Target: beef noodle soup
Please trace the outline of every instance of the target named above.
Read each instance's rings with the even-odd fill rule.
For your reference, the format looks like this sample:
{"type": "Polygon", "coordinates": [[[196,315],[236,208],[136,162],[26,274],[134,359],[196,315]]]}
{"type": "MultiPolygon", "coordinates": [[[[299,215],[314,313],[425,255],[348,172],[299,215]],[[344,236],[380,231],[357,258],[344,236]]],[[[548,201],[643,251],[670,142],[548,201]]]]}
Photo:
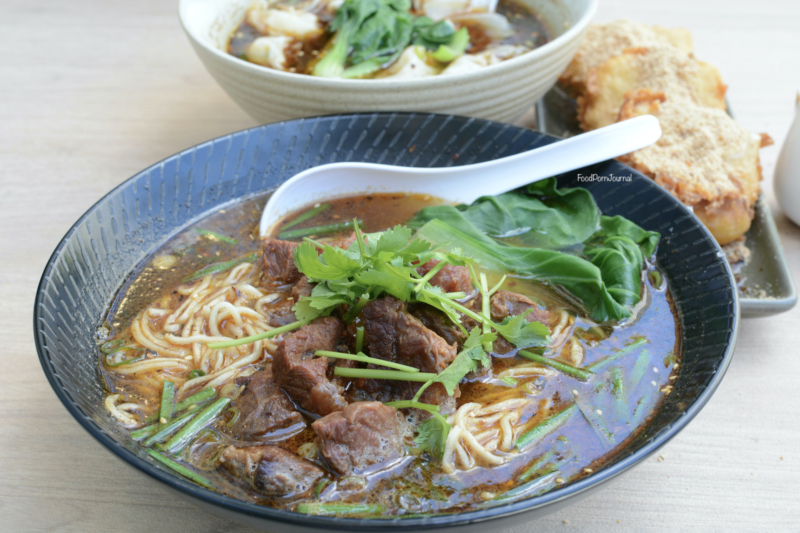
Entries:
{"type": "Polygon", "coordinates": [[[523,54],[548,42],[551,34],[539,17],[522,4],[512,0],[502,0],[498,3],[485,0],[464,1],[442,0],[280,0],[276,1],[256,1],[248,8],[240,25],[231,35],[227,45],[228,53],[247,61],[280,71],[326,77],[392,79],[404,79],[471,72],[523,54]]]}
{"type": "Polygon", "coordinates": [[[310,514],[365,517],[414,516],[460,512],[541,494],[601,470],[647,423],[670,392],[680,364],[677,323],[665,283],[652,259],[658,237],[621,218],[602,216],[585,189],[556,189],[554,180],[457,208],[419,195],[375,194],[330,200],[289,216],[263,241],[255,235],[265,196],[218,211],[165,243],[126,283],[108,312],[107,335],[98,345],[100,367],[109,389],[105,402],[107,410],[155,460],[208,488],[253,503],[310,514]]]}

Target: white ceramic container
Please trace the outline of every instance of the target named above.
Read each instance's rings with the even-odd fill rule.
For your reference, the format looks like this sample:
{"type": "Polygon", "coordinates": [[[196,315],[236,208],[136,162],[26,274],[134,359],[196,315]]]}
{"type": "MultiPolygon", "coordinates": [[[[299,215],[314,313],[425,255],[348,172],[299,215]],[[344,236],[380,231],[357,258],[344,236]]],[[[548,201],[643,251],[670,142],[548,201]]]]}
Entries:
{"type": "Polygon", "coordinates": [[[774,189],[777,200],[786,215],[796,224],[800,225],[800,92],[797,96],[794,121],[784,142],[776,165],[774,177],[774,189]]]}

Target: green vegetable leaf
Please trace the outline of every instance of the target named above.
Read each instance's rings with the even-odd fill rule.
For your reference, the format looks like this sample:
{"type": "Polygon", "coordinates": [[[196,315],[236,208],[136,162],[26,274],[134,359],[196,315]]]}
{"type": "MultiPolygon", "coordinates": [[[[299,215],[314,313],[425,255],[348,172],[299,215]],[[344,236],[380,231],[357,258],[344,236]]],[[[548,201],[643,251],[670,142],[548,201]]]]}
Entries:
{"type": "Polygon", "coordinates": [[[496,331],[518,348],[523,348],[545,346],[550,343],[549,330],[545,325],[537,321],[529,322],[524,318],[531,312],[529,310],[523,314],[511,317],[507,317],[499,324],[495,326],[496,331]]]}
{"type": "Polygon", "coordinates": [[[431,417],[423,422],[419,427],[417,437],[413,440],[422,450],[426,450],[437,459],[441,460],[444,454],[447,437],[452,427],[442,416],[437,413],[432,413],[431,417]]]}
{"type": "Polygon", "coordinates": [[[496,334],[492,333],[482,334],[479,327],[474,327],[470,333],[461,351],[447,367],[433,379],[423,384],[415,395],[412,401],[418,401],[424,391],[434,383],[441,383],[445,388],[448,394],[452,396],[461,380],[470,372],[477,370],[478,363],[488,366],[491,362],[482,345],[486,342],[493,342],[496,338],[496,334]]]}
{"type": "Polygon", "coordinates": [[[595,321],[620,320],[629,316],[632,308],[641,298],[641,272],[645,259],[655,252],[659,236],[621,217],[601,217],[589,192],[581,189],[557,190],[553,179],[527,186],[527,194],[510,193],[494,198],[481,198],[471,206],[450,207],[440,206],[422,209],[408,224],[418,229],[416,235],[445,250],[463,249],[485,268],[517,274],[552,286],[577,304],[583,306],[595,321]],[[566,251],[531,248],[536,245],[560,247],[566,251]],[[583,249],[575,246],[583,243],[583,249]]]}

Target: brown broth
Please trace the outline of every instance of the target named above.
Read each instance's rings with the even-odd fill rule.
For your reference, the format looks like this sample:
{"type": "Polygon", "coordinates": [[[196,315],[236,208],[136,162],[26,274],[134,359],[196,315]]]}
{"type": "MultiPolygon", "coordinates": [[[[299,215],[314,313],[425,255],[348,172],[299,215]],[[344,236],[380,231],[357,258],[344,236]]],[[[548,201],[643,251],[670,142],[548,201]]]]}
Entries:
{"type": "MultiPolygon", "coordinates": [[[[507,463],[493,467],[474,467],[447,475],[430,455],[407,455],[393,466],[367,474],[365,490],[338,491],[330,484],[322,493],[322,501],[368,502],[386,505],[388,515],[454,513],[493,503],[485,500],[520,485],[516,478],[540,460],[542,484],[526,495],[538,494],[587,475],[586,468],[599,469],[619,452],[650,420],[666,396],[662,390],[677,372],[680,351],[678,326],[667,289],[653,287],[646,280],[643,301],[635,316],[622,325],[600,327],[578,316],[574,327],[583,329],[580,342],[585,351],[584,368],[610,357],[643,338],[648,343],[619,357],[586,384],[558,373],[544,380],[534,377],[517,379],[514,386],[495,377],[500,371],[530,362],[510,354],[493,356],[493,373],[462,384],[459,405],[472,401],[487,403],[521,396],[535,399],[522,414],[527,429],[543,421],[544,406],[552,404],[548,417],[576,401],[580,407],[564,425],[530,448],[518,453],[507,463]],[[612,366],[622,372],[625,393],[618,398],[614,392],[612,366]],[[420,504],[407,510],[397,505],[401,494],[420,504]]],[[[184,277],[211,263],[229,260],[259,250],[260,242],[255,233],[268,194],[219,210],[176,235],[155,252],[123,287],[109,312],[107,321],[119,338],[129,338],[126,330],[132,318],[154,301],[180,298],[174,290],[184,277]],[[237,245],[226,244],[197,233],[197,227],[238,239],[237,245]],[[169,255],[179,258],[170,268],[159,268],[169,255]]],[[[407,221],[419,208],[442,203],[428,196],[392,194],[371,195],[330,200],[331,209],[292,228],[300,228],[361,218],[366,232],[380,231],[407,221]]],[[[219,491],[247,501],[273,507],[295,509],[297,502],[265,497],[236,481],[224,469],[216,469],[214,460],[219,451],[228,444],[253,445],[225,434],[223,427],[229,420],[224,416],[216,425],[216,430],[194,443],[180,459],[206,476],[219,491]]],[[[156,411],[160,400],[160,387],[132,376],[119,376],[100,365],[110,390],[142,402],[151,413],[156,411]]],[[[511,277],[502,288],[540,300],[549,310],[563,309],[574,315],[579,312],[553,290],[530,281],[511,277]]],[[[309,425],[297,434],[273,443],[295,453],[302,444],[314,441],[316,435],[309,425]]],[[[502,274],[487,272],[491,286],[502,274]]],[[[300,211],[282,222],[276,231],[304,212],[300,211]]],[[[180,374],[164,372],[162,377],[183,378],[180,374]]],[[[350,230],[325,238],[346,237],[350,230]]],[[[545,354],[564,360],[565,354],[545,354]]],[[[289,288],[284,288],[282,298],[288,298],[289,288]]]]}
{"type": "MultiPolygon", "coordinates": [[[[541,17],[520,3],[513,0],[499,0],[497,13],[505,15],[511,24],[514,34],[496,44],[505,45],[523,45],[533,50],[552,40],[552,33],[541,17]]],[[[319,37],[304,41],[296,40],[287,48],[285,70],[295,73],[309,74],[317,60],[329,44],[329,37],[326,31],[319,37]]],[[[228,39],[227,52],[231,55],[247,61],[246,50],[251,43],[261,36],[258,30],[244,20],[228,39]]],[[[470,46],[466,53],[476,54],[483,51],[492,41],[481,27],[466,25],[470,35],[470,46]]],[[[324,28],[331,22],[327,17],[320,17],[324,28]]]]}

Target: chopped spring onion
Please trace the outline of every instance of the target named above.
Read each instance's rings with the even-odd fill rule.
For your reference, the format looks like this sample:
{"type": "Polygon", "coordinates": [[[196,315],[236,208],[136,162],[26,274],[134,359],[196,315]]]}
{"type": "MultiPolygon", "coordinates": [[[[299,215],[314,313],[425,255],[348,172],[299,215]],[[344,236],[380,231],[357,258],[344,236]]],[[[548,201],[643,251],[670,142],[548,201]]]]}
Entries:
{"type": "Polygon", "coordinates": [[[211,482],[206,478],[194,472],[174,461],[153,450],[148,450],[148,454],[154,459],[169,467],[176,472],[197,483],[208,488],[213,488],[211,482]]]}
{"type": "Polygon", "coordinates": [[[105,362],[108,367],[113,368],[133,363],[144,359],[145,352],[142,348],[122,347],[113,352],[106,355],[105,362]]]}
{"type": "Polygon", "coordinates": [[[337,352],[322,350],[317,350],[315,353],[316,356],[322,356],[341,359],[351,360],[378,365],[403,371],[403,372],[418,373],[419,369],[409,366],[380,359],[367,356],[362,353],[352,354],[348,354],[337,352]]]}
{"type": "Polygon", "coordinates": [[[551,433],[566,423],[573,413],[579,408],[574,404],[558,413],[544,420],[522,435],[516,442],[516,446],[520,451],[529,446],[538,442],[551,433]]]}
{"type": "Polygon", "coordinates": [[[329,516],[363,514],[381,514],[385,512],[385,507],[379,504],[341,503],[330,503],[315,502],[300,504],[297,509],[299,513],[315,515],[329,516]]]}
{"type": "Polygon", "coordinates": [[[289,222],[283,226],[282,231],[284,231],[296,225],[306,221],[331,208],[331,203],[322,203],[303,213],[290,222],[289,222]]]}
{"type": "Polygon", "coordinates": [[[116,339],[104,343],[99,346],[99,350],[104,354],[107,355],[115,351],[121,347],[125,344],[125,339],[116,339]]]}
{"type": "Polygon", "coordinates": [[[199,413],[164,445],[164,450],[169,453],[175,453],[181,449],[206,426],[224,410],[231,401],[227,398],[220,398],[199,413]]]}
{"type": "Polygon", "coordinates": [[[241,412],[238,408],[234,406],[227,410],[232,413],[230,420],[226,423],[226,428],[230,428],[233,427],[241,416],[241,412]]]}
{"type": "Polygon", "coordinates": [[[551,449],[534,461],[528,469],[519,476],[518,481],[526,481],[533,477],[540,477],[543,473],[544,469],[542,469],[555,454],[555,450],[551,449]]]}
{"type": "Polygon", "coordinates": [[[356,327],[356,353],[361,353],[363,348],[363,342],[364,338],[365,330],[363,326],[356,327]]]}
{"type": "Polygon", "coordinates": [[[603,366],[611,362],[645,344],[649,342],[646,338],[640,336],[637,340],[621,348],[613,354],[587,367],[587,370],[594,371],[603,366]]]}
{"type": "Polygon", "coordinates": [[[190,371],[188,375],[189,380],[205,376],[206,374],[203,370],[199,369],[195,369],[191,371],[190,371]]]}
{"type": "Polygon", "coordinates": [[[589,380],[593,374],[592,372],[584,369],[574,367],[565,363],[552,359],[524,350],[519,350],[518,355],[544,365],[555,369],[576,379],[583,381],[589,380]]]}
{"type": "Polygon", "coordinates": [[[220,391],[220,396],[234,400],[238,398],[240,394],[240,387],[233,382],[230,382],[223,386],[220,391]]]}
{"type": "Polygon", "coordinates": [[[612,393],[617,400],[621,400],[624,396],[624,385],[620,368],[615,367],[610,370],[611,378],[612,389],[612,393]]]}
{"type": "Polygon", "coordinates": [[[234,245],[238,244],[238,239],[231,237],[225,236],[218,233],[212,231],[199,228],[196,228],[195,231],[202,236],[206,236],[227,244],[234,245]]]}
{"type": "Polygon", "coordinates": [[[210,399],[215,398],[217,394],[214,388],[205,388],[197,393],[177,403],[175,407],[175,412],[179,412],[195,404],[198,404],[210,399]]]}
{"type": "Polygon", "coordinates": [[[223,349],[251,343],[262,339],[271,338],[284,333],[298,329],[308,323],[308,321],[298,321],[252,336],[239,339],[208,344],[209,349],[223,349]]]}
{"type": "Polygon", "coordinates": [[[341,377],[379,379],[403,381],[427,382],[435,378],[438,374],[433,373],[411,372],[390,370],[368,369],[361,369],[337,367],[334,370],[334,374],[341,377]]]}
{"type": "Polygon", "coordinates": [[[501,381],[513,387],[518,385],[518,381],[512,377],[508,376],[501,378],[501,381]]]}
{"type": "MultiPolygon", "coordinates": [[[[300,238],[315,235],[322,235],[339,232],[347,229],[352,226],[352,222],[343,222],[339,223],[335,223],[291,230],[282,232],[278,235],[278,238],[283,240],[300,238]]],[[[357,222],[359,226],[363,225],[363,220],[358,220],[357,222]]]]}
{"type": "Polygon", "coordinates": [[[162,396],[159,413],[159,421],[164,420],[168,421],[172,418],[172,414],[174,406],[175,390],[175,384],[167,379],[163,381],[162,396]]]}
{"type": "Polygon", "coordinates": [[[144,445],[149,447],[156,443],[164,440],[170,436],[187,423],[190,419],[200,409],[198,407],[191,409],[179,417],[164,425],[154,424],[152,425],[159,430],[147,438],[143,443],[144,445]]]}
{"type": "Polygon", "coordinates": [[[435,413],[439,413],[439,407],[435,405],[418,402],[410,400],[403,400],[401,401],[386,402],[385,405],[393,407],[397,409],[408,408],[414,408],[424,410],[428,412],[435,413]]]}
{"type": "Polygon", "coordinates": [[[135,440],[140,440],[149,437],[159,429],[159,424],[156,423],[143,427],[131,432],[130,437],[135,440]]]}
{"type": "Polygon", "coordinates": [[[325,488],[333,482],[329,478],[325,478],[319,482],[316,486],[314,490],[313,495],[314,499],[318,499],[325,488]]]}
{"type": "Polygon", "coordinates": [[[182,279],[181,282],[184,283],[205,277],[206,275],[215,274],[226,270],[245,262],[254,262],[258,259],[259,255],[256,251],[245,256],[225,262],[212,264],[201,269],[182,279]]]}

